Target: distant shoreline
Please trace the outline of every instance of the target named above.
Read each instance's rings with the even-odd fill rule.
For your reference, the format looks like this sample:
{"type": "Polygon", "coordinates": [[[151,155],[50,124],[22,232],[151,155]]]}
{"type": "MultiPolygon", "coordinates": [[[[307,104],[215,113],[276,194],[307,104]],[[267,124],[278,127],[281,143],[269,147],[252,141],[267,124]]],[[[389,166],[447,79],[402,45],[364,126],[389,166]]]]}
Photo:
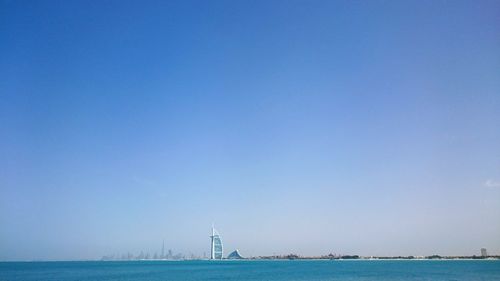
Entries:
{"type": "Polygon", "coordinates": [[[256,258],[234,259],[211,260],[209,259],[180,259],[176,260],[172,259],[159,259],[155,260],[153,259],[145,260],[147,259],[133,260],[98,260],[100,259],[92,260],[8,260],[0,261],[0,263],[31,262],[175,262],[198,261],[216,262],[225,261],[295,261],[500,261],[500,256],[494,256],[496,257],[480,258],[416,258],[412,259],[404,258],[369,258],[347,259],[336,259],[314,258],[298,258],[294,259],[274,258],[256,258]]]}

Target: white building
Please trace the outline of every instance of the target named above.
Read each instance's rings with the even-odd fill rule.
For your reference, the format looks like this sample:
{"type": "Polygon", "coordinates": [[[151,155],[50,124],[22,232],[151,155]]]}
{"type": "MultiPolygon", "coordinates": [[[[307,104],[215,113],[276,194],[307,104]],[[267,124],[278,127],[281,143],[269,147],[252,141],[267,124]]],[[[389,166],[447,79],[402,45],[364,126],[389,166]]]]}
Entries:
{"type": "Polygon", "coordinates": [[[223,246],[222,242],[221,237],[212,225],[212,235],[210,236],[211,238],[211,257],[210,257],[212,260],[217,259],[223,259],[223,246]]]}

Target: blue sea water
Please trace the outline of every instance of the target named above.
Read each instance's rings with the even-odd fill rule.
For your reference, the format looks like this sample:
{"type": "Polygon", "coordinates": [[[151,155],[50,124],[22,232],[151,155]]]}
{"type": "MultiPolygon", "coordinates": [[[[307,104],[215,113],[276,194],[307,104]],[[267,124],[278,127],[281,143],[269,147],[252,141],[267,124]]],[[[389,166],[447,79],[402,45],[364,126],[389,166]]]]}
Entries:
{"type": "Polygon", "coordinates": [[[452,281],[500,280],[500,260],[494,260],[350,260],[249,260],[245,261],[135,261],[103,262],[99,261],[77,262],[0,262],[0,281],[62,281],[66,280],[71,281],[101,280],[106,281],[116,280],[125,281],[154,281],[159,280],[180,281],[203,280],[264,280],[273,281],[288,280],[333,281],[337,280],[354,281],[377,280],[390,281],[394,280],[427,281],[434,281],[441,280],[452,281]]]}

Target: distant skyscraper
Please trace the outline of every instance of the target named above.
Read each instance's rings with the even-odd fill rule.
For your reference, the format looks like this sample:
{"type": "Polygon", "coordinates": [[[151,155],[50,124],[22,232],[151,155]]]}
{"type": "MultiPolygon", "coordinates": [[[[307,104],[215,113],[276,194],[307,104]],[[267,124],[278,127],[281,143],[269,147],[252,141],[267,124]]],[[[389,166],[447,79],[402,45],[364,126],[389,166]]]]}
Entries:
{"type": "Polygon", "coordinates": [[[164,241],[163,239],[161,254],[161,259],[164,259],[165,257],[165,251],[164,253],[165,246],[164,248],[165,244],[164,246],[164,241]]]}
{"type": "Polygon", "coordinates": [[[481,248],[481,256],[483,257],[487,257],[488,256],[486,248],[481,248]]]}
{"type": "Polygon", "coordinates": [[[223,257],[223,246],[221,238],[219,234],[212,225],[212,235],[210,236],[211,238],[211,259],[222,259],[223,257]]]}

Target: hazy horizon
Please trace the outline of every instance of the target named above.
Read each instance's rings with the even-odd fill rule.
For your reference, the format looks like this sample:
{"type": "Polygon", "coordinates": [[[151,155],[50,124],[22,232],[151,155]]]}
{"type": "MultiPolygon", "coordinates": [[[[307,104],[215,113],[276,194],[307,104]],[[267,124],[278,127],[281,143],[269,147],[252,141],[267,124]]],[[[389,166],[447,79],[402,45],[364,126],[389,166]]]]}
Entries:
{"type": "Polygon", "coordinates": [[[345,254],[392,256],[403,255],[477,255],[483,246],[491,254],[500,256],[500,1],[217,1],[0,1],[0,256],[0,260],[51,260],[96,259],[104,255],[160,251],[164,239],[167,250],[202,255],[209,252],[210,227],[213,222],[222,236],[226,254],[237,248],[245,256],[297,253],[302,255],[345,254]]]}

